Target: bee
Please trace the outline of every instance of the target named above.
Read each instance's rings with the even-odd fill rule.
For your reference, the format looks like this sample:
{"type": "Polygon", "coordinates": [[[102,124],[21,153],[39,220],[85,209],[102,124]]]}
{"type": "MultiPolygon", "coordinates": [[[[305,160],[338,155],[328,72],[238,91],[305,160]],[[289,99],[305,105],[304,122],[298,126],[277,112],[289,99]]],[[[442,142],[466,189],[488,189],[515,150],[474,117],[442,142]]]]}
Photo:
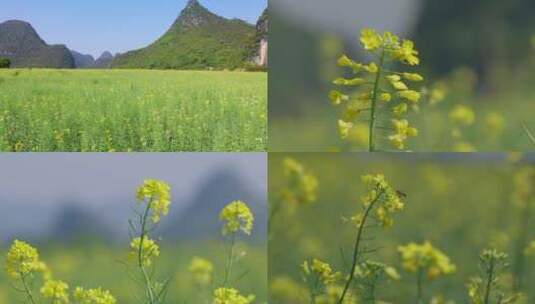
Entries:
{"type": "Polygon", "coordinates": [[[397,193],[398,197],[403,199],[407,198],[408,195],[405,193],[399,190],[396,190],[396,195],[397,193]]]}

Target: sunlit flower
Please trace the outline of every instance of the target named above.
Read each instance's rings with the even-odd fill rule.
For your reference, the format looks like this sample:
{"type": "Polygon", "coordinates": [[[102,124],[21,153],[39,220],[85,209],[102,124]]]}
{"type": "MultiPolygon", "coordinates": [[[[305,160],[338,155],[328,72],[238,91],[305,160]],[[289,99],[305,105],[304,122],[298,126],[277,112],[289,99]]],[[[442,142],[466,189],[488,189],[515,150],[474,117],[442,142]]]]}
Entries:
{"type": "Polygon", "coordinates": [[[77,287],[74,292],[73,296],[78,304],[115,304],[117,303],[116,299],[112,296],[110,292],[106,290],[102,290],[101,288],[93,289],[85,289],[81,287],[77,287]]]}
{"type": "Polygon", "coordinates": [[[404,142],[410,137],[415,136],[419,133],[416,128],[409,126],[409,122],[404,119],[400,120],[394,119],[392,123],[394,130],[394,134],[390,135],[388,138],[394,146],[398,149],[404,149],[404,142]]]}
{"type": "Polygon", "coordinates": [[[153,258],[160,256],[160,250],[158,246],[155,241],[145,236],[141,244],[141,238],[139,237],[133,239],[130,244],[131,249],[130,254],[130,258],[137,262],[141,255],[141,262],[142,266],[148,266],[152,265],[153,258]]]}
{"type": "Polygon", "coordinates": [[[256,296],[252,295],[244,296],[239,293],[239,291],[233,288],[219,288],[214,291],[214,295],[213,304],[248,304],[253,302],[256,296]]]}
{"type": "Polygon", "coordinates": [[[456,266],[452,264],[448,256],[447,256],[439,250],[432,246],[430,242],[426,242],[422,244],[410,243],[404,246],[399,246],[398,250],[401,256],[402,266],[407,272],[415,273],[424,270],[430,280],[439,276],[450,274],[456,271],[456,266]]]}
{"type": "Polygon", "coordinates": [[[224,235],[236,233],[239,230],[243,231],[246,234],[250,235],[252,230],[253,226],[254,217],[249,208],[244,202],[240,201],[233,201],[222,209],[220,213],[220,220],[224,222],[223,229],[222,231],[224,235]]]}
{"type": "Polygon", "coordinates": [[[153,179],[147,179],[137,190],[137,200],[141,203],[145,201],[149,204],[148,208],[150,208],[151,212],[151,218],[154,223],[158,223],[162,215],[164,216],[168,214],[169,210],[170,200],[170,186],[166,183],[162,181],[153,179]]]}
{"type": "Polygon", "coordinates": [[[305,275],[313,275],[317,276],[320,281],[325,285],[330,285],[338,281],[342,277],[341,273],[333,270],[329,264],[318,259],[313,259],[310,263],[305,260],[301,266],[302,270],[305,275]]]}
{"type": "Polygon", "coordinates": [[[318,180],[312,173],[305,169],[302,164],[291,158],[286,158],[284,161],[284,173],[287,183],[282,195],[282,199],[286,202],[293,203],[311,203],[316,201],[317,197],[318,180]]]}
{"type": "Polygon", "coordinates": [[[43,264],[39,260],[39,255],[37,250],[26,242],[15,240],[11,246],[7,254],[6,261],[6,271],[8,275],[15,279],[25,276],[33,272],[40,270],[43,264]]]}
{"type": "Polygon", "coordinates": [[[189,267],[189,271],[192,275],[195,282],[200,285],[208,285],[212,282],[213,264],[209,261],[199,257],[194,257],[191,261],[189,267]]]}
{"type": "Polygon", "coordinates": [[[50,300],[51,303],[55,303],[60,304],[64,303],[67,304],[69,303],[68,290],[69,286],[65,283],[61,281],[53,280],[47,280],[41,288],[40,292],[43,297],[50,300]]]}

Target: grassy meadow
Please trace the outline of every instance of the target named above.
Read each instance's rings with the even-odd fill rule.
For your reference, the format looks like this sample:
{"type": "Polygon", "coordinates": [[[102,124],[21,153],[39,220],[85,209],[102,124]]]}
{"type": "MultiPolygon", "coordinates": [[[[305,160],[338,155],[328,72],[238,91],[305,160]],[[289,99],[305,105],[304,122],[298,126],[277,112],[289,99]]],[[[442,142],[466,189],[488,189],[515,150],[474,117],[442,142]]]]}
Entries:
{"type": "MultiPolygon", "coordinates": [[[[414,242],[419,243],[429,241],[451,259],[456,268],[453,273],[423,279],[423,303],[481,303],[468,300],[467,284],[470,278],[480,275],[478,254],[484,249],[494,248],[508,254],[509,267],[502,273],[499,283],[502,293],[511,294],[514,278],[522,274],[524,281],[516,290],[527,293],[529,299],[510,303],[534,303],[535,293],[530,287],[535,278],[535,256],[524,255],[525,240],[535,241],[534,213],[523,207],[519,194],[526,195],[524,186],[533,184],[523,170],[533,170],[532,162],[514,162],[504,154],[416,154],[350,153],[338,154],[274,153],[269,158],[269,188],[271,211],[269,246],[270,303],[312,303],[301,266],[304,261],[316,258],[330,264],[333,271],[339,271],[344,275],[348,273],[357,230],[348,220],[362,209],[361,197],[367,194],[361,175],[383,173],[392,187],[406,193],[404,210],[395,215],[392,227],[384,228],[370,224],[366,229],[360,262],[367,259],[387,264],[395,268],[401,277],[399,280],[381,280],[375,287],[375,299],[381,303],[416,303],[416,274],[406,271],[402,266],[398,246],[414,242]],[[281,194],[290,189],[307,189],[288,182],[284,161],[289,157],[300,162],[307,173],[317,177],[318,185],[315,195],[308,196],[311,200],[281,201],[281,194]],[[281,204],[277,211],[273,211],[274,206],[281,204]]],[[[371,300],[349,301],[343,303],[380,303],[371,300]]],[[[326,302],[317,295],[317,303],[337,303],[332,299],[326,302]]],[[[533,191],[529,194],[524,203],[533,202],[533,191]]],[[[360,295],[355,282],[351,290],[360,295]]],[[[487,303],[499,303],[493,300],[487,303]]]]}
{"type": "MultiPolygon", "coordinates": [[[[131,280],[133,275],[124,264],[128,256],[128,247],[109,246],[98,242],[83,242],[76,244],[51,244],[38,246],[41,254],[41,258],[54,272],[55,278],[69,282],[71,288],[81,285],[90,288],[101,287],[111,292],[116,298],[119,303],[139,303],[137,297],[143,288],[131,280]]],[[[226,257],[224,253],[228,248],[220,242],[205,241],[205,242],[168,243],[162,244],[160,256],[156,267],[161,277],[172,277],[170,285],[167,303],[208,303],[206,299],[210,299],[212,295],[210,290],[202,290],[193,282],[191,274],[188,270],[190,260],[195,256],[206,258],[214,263],[214,284],[219,284],[222,280],[226,257]]],[[[247,257],[235,265],[237,273],[250,273],[247,278],[233,282],[233,286],[246,294],[254,294],[257,299],[256,303],[266,303],[267,293],[267,276],[262,274],[267,274],[267,256],[265,246],[249,245],[238,243],[239,248],[247,251],[247,257]]],[[[11,288],[12,281],[7,278],[3,270],[0,274],[0,304],[20,303],[24,296],[11,288]]],[[[0,247],[0,254],[4,256],[7,245],[0,247]]]]}
{"type": "Polygon", "coordinates": [[[267,143],[267,75],[263,73],[138,70],[57,70],[35,69],[0,70],[0,151],[61,151],[76,152],[97,151],[102,152],[117,151],[162,152],[185,151],[265,151],[267,143]]]}

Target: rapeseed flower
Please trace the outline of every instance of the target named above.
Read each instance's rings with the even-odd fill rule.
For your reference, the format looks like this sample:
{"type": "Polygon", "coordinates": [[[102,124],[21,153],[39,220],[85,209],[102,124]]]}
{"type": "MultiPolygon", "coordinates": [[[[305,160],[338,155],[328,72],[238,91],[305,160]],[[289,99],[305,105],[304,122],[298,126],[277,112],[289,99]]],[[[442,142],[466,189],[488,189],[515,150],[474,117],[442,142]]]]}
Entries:
{"type": "Polygon", "coordinates": [[[282,194],[282,200],[289,203],[296,204],[306,204],[315,202],[317,198],[318,179],[306,169],[302,164],[291,158],[285,158],[283,164],[284,170],[284,174],[286,181],[286,186],[282,194]]]}
{"type": "Polygon", "coordinates": [[[249,304],[253,302],[256,296],[252,295],[244,296],[239,293],[239,291],[233,288],[219,288],[214,291],[214,295],[213,304],[249,304]]]}
{"type": "Polygon", "coordinates": [[[152,265],[153,258],[160,256],[160,250],[158,246],[155,241],[145,236],[142,242],[140,237],[135,238],[131,241],[130,245],[131,249],[130,254],[130,258],[136,261],[138,261],[140,253],[141,251],[141,263],[143,267],[152,265]]]}
{"type": "MultiPolygon", "coordinates": [[[[419,90],[410,89],[409,83],[421,82],[425,79],[419,73],[407,72],[386,71],[385,67],[388,62],[398,62],[411,66],[419,64],[418,52],[415,48],[413,42],[409,40],[401,40],[395,35],[390,32],[379,33],[369,28],[361,30],[360,42],[365,50],[378,56],[380,60],[367,63],[357,62],[344,54],[338,60],[338,65],[350,69],[353,75],[347,78],[336,78],[333,83],[344,88],[351,87],[358,87],[360,91],[355,94],[345,93],[339,90],[333,90],[329,92],[329,98],[334,106],[342,106],[340,117],[337,122],[337,126],[339,137],[344,140],[350,140],[350,135],[361,113],[369,113],[368,141],[368,147],[370,151],[375,151],[375,139],[374,132],[376,128],[375,124],[379,115],[386,115],[378,110],[380,106],[393,115],[400,117],[406,114],[409,108],[416,111],[422,95],[419,90]],[[385,81],[389,86],[382,86],[385,81]]],[[[400,143],[402,136],[395,136],[391,142],[398,149],[404,149],[404,145],[400,143]]]]}
{"type": "Polygon", "coordinates": [[[416,273],[420,271],[424,271],[429,279],[433,279],[440,276],[450,274],[456,271],[456,267],[444,253],[432,246],[431,242],[426,242],[422,244],[410,243],[404,246],[399,246],[398,251],[401,256],[402,266],[407,272],[416,273]]]}
{"type": "Polygon", "coordinates": [[[233,234],[240,230],[246,234],[250,235],[253,227],[254,217],[246,203],[239,201],[233,201],[222,209],[219,216],[221,221],[225,222],[224,223],[222,231],[223,235],[233,234]]]}
{"type": "Polygon", "coordinates": [[[209,261],[205,259],[198,257],[194,257],[191,261],[189,267],[189,272],[191,273],[196,284],[203,286],[208,285],[212,282],[213,264],[209,261]]]}
{"type": "Polygon", "coordinates": [[[404,149],[405,144],[403,143],[410,137],[415,136],[419,133],[416,128],[409,126],[409,122],[405,119],[399,120],[393,118],[392,123],[395,133],[387,137],[397,149],[404,149]]]}
{"type": "MultiPolygon", "coordinates": [[[[336,285],[330,285],[325,288],[325,293],[321,294],[322,295],[317,296],[314,303],[317,304],[339,304],[339,299],[343,291],[343,287],[336,285]]],[[[342,304],[354,304],[358,303],[358,299],[352,292],[348,292],[342,302],[342,304]]]]}
{"type": "Polygon", "coordinates": [[[36,271],[42,270],[44,264],[39,261],[39,255],[37,250],[26,242],[15,240],[11,246],[7,254],[6,261],[6,271],[9,276],[15,279],[21,278],[21,276],[26,276],[36,271]]]}
{"type": "Polygon", "coordinates": [[[65,283],[61,281],[55,280],[47,280],[43,285],[40,290],[41,295],[45,298],[50,300],[51,303],[64,304],[68,304],[69,302],[68,290],[69,286],[65,283]]]}
{"type": "Polygon", "coordinates": [[[329,264],[318,259],[314,259],[309,263],[308,261],[304,261],[301,267],[304,274],[308,276],[312,274],[318,277],[319,280],[326,286],[333,284],[340,280],[342,276],[340,272],[335,272],[329,264]]]}
{"type": "Polygon", "coordinates": [[[473,124],[475,120],[475,116],[474,112],[470,107],[463,105],[457,105],[451,110],[449,114],[449,118],[452,123],[457,124],[463,126],[468,126],[473,124]]]}
{"type": "MultiPolygon", "coordinates": [[[[393,226],[393,215],[398,212],[402,211],[404,208],[404,203],[400,194],[389,184],[384,175],[380,174],[373,175],[369,174],[361,177],[362,181],[368,189],[367,193],[361,197],[361,201],[365,208],[372,208],[379,225],[386,228],[393,226]]],[[[350,219],[358,226],[361,225],[364,218],[363,213],[359,213],[350,219]]]]}
{"type": "Polygon", "coordinates": [[[153,179],[146,179],[142,185],[138,187],[136,194],[137,199],[139,203],[147,202],[149,208],[151,212],[151,218],[154,223],[158,223],[162,215],[164,216],[168,214],[169,210],[170,200],[170,186],[166,183],[162,181],[153,179]]]}
{"type": "Polygon", "coordinates": [[[101,288],[93,289],[85,289],[81,287],[77,287],[72,295],[78,304],[115,304],[117,303],[116,299],[112,296],[110,292],[106,290],[102,290],[101,288]]]}

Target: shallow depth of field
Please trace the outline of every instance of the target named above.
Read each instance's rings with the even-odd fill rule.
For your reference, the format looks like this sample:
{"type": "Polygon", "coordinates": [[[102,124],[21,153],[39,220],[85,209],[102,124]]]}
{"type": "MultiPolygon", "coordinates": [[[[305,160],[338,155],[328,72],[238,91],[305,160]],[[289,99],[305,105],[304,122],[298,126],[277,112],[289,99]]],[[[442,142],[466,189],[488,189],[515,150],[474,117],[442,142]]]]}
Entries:
{"type": "Polygon", "coordinates": [[[0,151],[154,151],[262,151],[266,150],[267,92],[266,73],[169,71],[126,70],[84,71],[21,69],[0,71],[0,151]]]}
{"type": "MultiPolygon", "coordinates": [[[[389,229],[371,225],[366,228],[360,259],[360,263],[367,259],[393,266],[401,278],[397,280],[382,278],[375,287],[375,300],[387,303],[417,303],[417,274],[406,270],[402,265],[398,247],[412,242],[420,244],[427,241],[444,253],[456,267],[452,273],[427,276],[425,269],[422,286],[424,303],[488,303],[469,300],[467,285],[471,277],[482,276],[479,266],[479,254],[486,248],[506,253],[508,266],[501,272],[498,287],[506,298],[516,292],[523,292],[529,297],[523,301],[514,301],[509,303],[532,303],[535,299],[532,283],[535,279],[535,241],[533,192],[526,197],[526,189],[534,187],[532,155],[518,161],[520,155],[490,154],[423,154],[399,155],[357,153],[353,154],[326,154],[288,153],[269,155],[269,192],[271,213],[269,239],[269,261],[270,303],[311,303],[309,291],[305,282],[301,265],[306,260],[319,259],[330,264],[333,271],[340,271],[346,278],[357,231],[350,218],[362,210],[361,197],[367,194],[361,175],[382,173],[405,203],[404,210],[393,215],[393,224],[389,229]],[[295,200],[280,200],[285,194],[288,198],[288,169],[283,163],[289,158],[301,162],[306,173],[315,176],[317,180],[316,195],[293,196],[295,200]],[[515,277],[523,277],[521,284],[515,277]],[[281,203],[276,212],[273,207],[281,203]]],[[[336,292],[329,302],[317,295],[317,303],[337,303],[336,292]]],[[[498,303],[493,292],[490,303],[498,303]]],[[[361,303],[373,303],[364,299],[361,303]]]]}
{"type": "MultiPolygon", "coordinates": [[[[413,40],[420,59],[419,66],[391,65],[391,69],[420,73],[425,80],[416,84],[416,90],[421,87],[440,96],[439,101],[421,97],[418,112],[411,113],[406,120],[418,130],[418,135],[407,140],[407,151],[525,151],[533,149],[523,132],[522,123],[535,130],[535,91],[532,85],[535,79],[535,25],[528,12],[533,12],[533,2],[525,0],[512,2],[494,1],[449,1],[445,2],[408,0],[396,1],[347,1],[334,4],[321,1],[300,1],[274,0],[270,9],[272,34],[270,72],[269,151],[366,151],[368,142],[367,129],[369,121],[367,112],[362,114],[346,139],[340,139],[337,128],[337,121],[344,104],[334,107],[328,97],[330,91],[340,88],[332,83],[336,77],[352,77],[348,69],[337,66],[337,59],[344,54],[357,61],[366,63],[378,59],[364,50],[359,39],[360,31],[365,28],[373,28],[380,32],[390,31],[404,38],[413,40]]],[[[381,129],[376,131],[378,148],[383,151],[395,149],[389,142],[392,114],[380,112],[379,118],[381,129]]]]}
{"type": "Polygon", "coordinates": [[[0,269],[0,304],[17,303],[32,303],[23,288],[25,279],[37,303],[213,303],[220,288],[236,290],[249,303],[267,303],[266,189],[265,155],[247,154],[210,153],[201,155],[197,154],[89,154],[43,153],[22,155],[13,153],[0,157],[3,172],[0,176],[0,269]],[[88,289],[103,288],[117,300],[113,302],[84,302],[77,298],[75,290],[78,286],[88,289]],[[17,240],[27,243],[39,251],[39,260],[48,266],[35,268],[33,263],[22,250],[20,261],[26,261],[27,268],[15,262],[17,255],[14,246],[17,240]],[[239,203],[248,207],[238,214],[249,216],[247,224],[240,222],[239,230],[231,230],[232,214],[223,215],[223,211],[239,203]],[[67,292],[47,293],[44,285],[64,281],[69,287],[67,292]],[[138,243],[144,243],[139,262],[138,243]],[[160,297],[149,296],[148,288],[160,297]],[[60,297],[64,294],[68,294],[68,301],[60,297]],[[247,167],[239,165],[247,162],[247,167]]]}

